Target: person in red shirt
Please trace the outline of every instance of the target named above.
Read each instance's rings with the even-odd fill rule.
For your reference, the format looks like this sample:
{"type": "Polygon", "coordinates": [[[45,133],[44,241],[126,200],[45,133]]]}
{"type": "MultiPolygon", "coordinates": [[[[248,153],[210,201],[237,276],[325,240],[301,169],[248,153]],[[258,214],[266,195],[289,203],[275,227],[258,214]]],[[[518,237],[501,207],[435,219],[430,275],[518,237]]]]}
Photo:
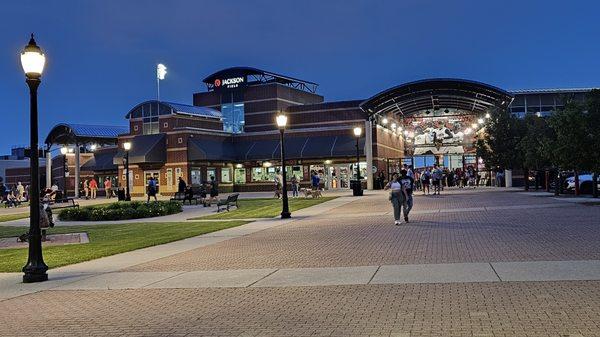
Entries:
{"type": "Polygon", "coordinates": [[[91,197],[92,199],[96,199],[96,194],[98,189],[98,185],[96,180],[94,179],[96,178],[92,178],[89,183],[89,185],[91,193],[91,197]]]}
{"type": "Polygon", "coordinates": [[[107,177],[104,182],[104,186],[106,195],[106,198],[109,199],[112,197],[112,185],[110,179],[107,177]]]}

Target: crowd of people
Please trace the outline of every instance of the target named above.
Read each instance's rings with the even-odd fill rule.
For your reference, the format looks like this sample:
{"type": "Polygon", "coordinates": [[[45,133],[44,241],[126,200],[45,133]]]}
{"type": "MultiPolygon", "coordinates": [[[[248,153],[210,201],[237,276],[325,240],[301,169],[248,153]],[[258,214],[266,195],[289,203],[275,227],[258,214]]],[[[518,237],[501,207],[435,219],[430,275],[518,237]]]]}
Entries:
{"type": "MultiPolygon", "coordinates": [[[[389,199],[394,210],[394,225],[402,225],[401,213],[404,212],[404,221],[409,222],[408,216],[413,206],[413,191],[422,191],[423,195],[440,195],[445,187],[471,188],[475,188],[480,185],[481,175],[473,166],[468,166],[465,170],[458,168],[454,170],[450,170],[447,168],[442,168],[435,164],[431,167],[426,167],[415,171],[412,166],[404,165],[400,172],[393,172],[390,178],[386,183],[384,171],[379,171],[376,181],[380,189],[390,190],[390,195],[389,199]]],[[[504,179],[504,172],[497,169],[495,179],[491,182],[496,186],[501,186],[504,179]]]]}
{"type": "Polygon", "coordinates": [[[21,182],[16,182],[18,183],[11,186],[7,184],[0,184],[1,202],[7,207],[11,208],[16,207],[22,203],[27,202],[29,198],[28,194],[29,186],[23,186],[21,182]]]}
{"type": "MultiPolygon", "coordinates": [[[[209,182],[203,181],[196,192],[191,185],[188,185],[182,177],[178,177],[178,192],[184,194],[186,199],[191,201],[199,194],[202,204],[208,207],[212,205],[214,201],[218,201],[219,199],[218,183],[214,176],[211,176],[209,182]]],[[[156,193],[157,195],[157,186],[155,178],[151,176],[146,187],[147,191],[147,202],[149,202],[151,197],[157,200],[156,193]]]]}

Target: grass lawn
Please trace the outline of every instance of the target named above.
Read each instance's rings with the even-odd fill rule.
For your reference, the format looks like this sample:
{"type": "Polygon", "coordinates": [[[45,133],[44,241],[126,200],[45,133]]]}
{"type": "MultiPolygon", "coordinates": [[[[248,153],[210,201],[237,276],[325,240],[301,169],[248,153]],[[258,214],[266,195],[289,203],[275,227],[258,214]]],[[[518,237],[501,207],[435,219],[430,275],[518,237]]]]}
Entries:
{"type": "Polygon", "coordinates": [[[0,222],[3,222],[15,220],[27,218],[29,217],[29,212],[25,213],[8,214],[0,215],[0,222]]]}
{"type": "MultiPolygon", "coordinates": [[[[261,198],[257,199],[239,199],[238,201],[240,208],[238,209],[234,208],[229,212],[225,211],[209,215],[190,219],[190,220],[209,219],[241,219],[264,218],[269,218],[277,216],[281,213],[282,205],[282,201],[274,198],[261,198]]],[[[321,197],[323,198],[312,199],[300,198],[295,199],[289,198],[289,204],[290,212],[292,212],[337,198],[335,197],[321,197]]]]}
{"type": "MultiPolygon", "coordinates": [[[[73,226],[60,226],[49,230],[48,234],[87,232],[91,243],[76,245],[54,246],[44,247],[44,259],[47,265],[52,268],[76,263],[156,245],[167,243],[227,228],[235,227],[247,223],[246,221],[225,221],[221,222],[177,222],[155,223],[135,223],[111,225],[73,226]]],[[[0,272],[20,272],[27,259],[27,248],[18,249],[0,249],[0,272]]],[[[0,226],[0,237],[9,237],[24,233],[28,230],[23,227],[18,228],[4,226],[0,226]]]]}

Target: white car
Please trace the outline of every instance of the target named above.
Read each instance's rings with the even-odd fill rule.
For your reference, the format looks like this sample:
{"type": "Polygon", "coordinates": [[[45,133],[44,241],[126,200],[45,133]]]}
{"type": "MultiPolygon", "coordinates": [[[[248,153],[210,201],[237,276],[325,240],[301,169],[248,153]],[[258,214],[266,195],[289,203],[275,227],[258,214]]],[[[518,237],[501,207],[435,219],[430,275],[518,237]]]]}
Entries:
{"type": "MultiPolygon", "coordinates": [[[[579,175],[579,187],[580,193],[587,194],[591,194],[592,192],[592,174],[581,174],[583,175],[579,175]]],[[[575,186],[575,178],[576,177],[572,176],[566,179],[566,181],[567,187],[566,185],[567,190],[574,190],[575,186]]],[[[598,186],[600,189],[600,178],[599,180],[598,186]]]]}

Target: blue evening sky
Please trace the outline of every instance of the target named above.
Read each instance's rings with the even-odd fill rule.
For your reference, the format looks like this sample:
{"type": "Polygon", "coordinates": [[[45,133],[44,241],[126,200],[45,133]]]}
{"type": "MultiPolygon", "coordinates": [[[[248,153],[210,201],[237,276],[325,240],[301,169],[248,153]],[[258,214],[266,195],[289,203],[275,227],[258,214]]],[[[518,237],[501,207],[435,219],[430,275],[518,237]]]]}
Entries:
{"type": "Polygon", "coordinates": [[[18,56],[31,31],[36,33],[38,44],[47,52],[47,66],[40,89],[40,143],[52,126],[61,122],[126,125],[125,115],[137,102],[156,97],[155,66],[160,61],[168,66],[167,79],[161,83],[161,99],[191,104],[193,92],[206,90],[201,79],[224,67],[244,65],[256,67],[320,83],[318,92],[330,100],[361,99],[403,82],[431,77],[458,77],[482,81],[505,89],[600,86],[600,1],[435,1],[419,0],[323,1],[198,1],[143,1],[101,0],[46,1],[20,0],[4,2],[0,8],[0,92],[2,123],[0,154],[8,153],[11,146],[28,144],[28,95],[18,56]]]}

